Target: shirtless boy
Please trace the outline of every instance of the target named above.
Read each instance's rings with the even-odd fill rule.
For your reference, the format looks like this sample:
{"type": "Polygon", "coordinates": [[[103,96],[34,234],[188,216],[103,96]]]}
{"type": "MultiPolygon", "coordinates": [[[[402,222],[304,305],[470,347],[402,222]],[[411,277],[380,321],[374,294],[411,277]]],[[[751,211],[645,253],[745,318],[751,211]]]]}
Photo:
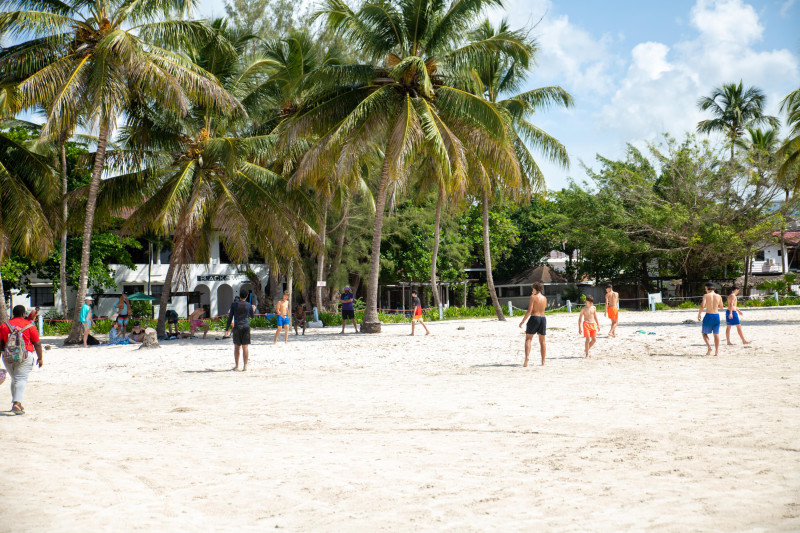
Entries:
{"type": "Polygon", "coordinates": [[[277,328],[273,344],[276,344],[282,328],[284,331],[285,343],[288,343],[288,337],[291,324],[289,316],[289,292],[285,291],[281,300],[276,304],[277,328]]]}
{"type": "Polygon", "coordinates": [[[545,311],[547,304],[547,300],[543,293],[543,284],[537,281],[532,284],[532,293],[529,302],[528,310],[519,325],[520,329],[527,320],[528,322],[526,330],[525,351],[525,358],[523,367],[527,367],[531,348],[532,339],[534,335],[538,335],[541,355],[541,364],[545,366],[546,346],[545,338],[546,334],[546,322],[545,311]]]}
{"type": "Polygon", "coordinates": [[[751,341],[747,341],[744,337],[740,321],[740,316],[743,314],[738,307],[738,297],[739,287],[734,287],[731,293],[728,297],[728,308],[726,314],[726,339],[728,345],[733,345],[730,338],[731,326],[736,326],[739,335],[742,341],[743,345],[747,345],[751,343],[751,341]]]}
{"type": "Polygon", "coordinates": [[[210,326],[201,319],[205,314],[206,310],[202,307],[199,307],[191,313],[189,317],[190,325],[190,335],[194,335],[195,331],[198,329],[203,329],[203,339],[205,339],[209,330],[210,326]]]}
{"type": "Polygon", "coordinates": [[[706,293],[703,298],[697,317],[699,322],[704,309],[706,313],[702,320],[702,336],[708,348],[707,355],[712,354],[712,349],[710,344],[708,335],[712,333],[714,337],[715,351],[714,355],[718,357],[719,341],[719,332],[720,322],[719,311],[724,310],[722,299],[715,291],[714,283],[708,282],[704,285],[706,293]]]}
{"type": "Polygon", "coordinates": [[[613,290],[612,284],[606,285],[605,309],[604,316],[611,320],[611,327],[609,333],[609,337],[616,337],[615,331],[618,323],[618,310],[619,294],[613,290]]]}
{"type": "Polygon", "coordinates": [[[585,356],[590,358],[589,350],[596,342],[599,329],[599,323],[596,312],[596,308],[594,305],[594,300],[591,295],[587,295],[585,305],[582,309],[579,315],[579,334],[583,334],[585,338],[585,356]]]}

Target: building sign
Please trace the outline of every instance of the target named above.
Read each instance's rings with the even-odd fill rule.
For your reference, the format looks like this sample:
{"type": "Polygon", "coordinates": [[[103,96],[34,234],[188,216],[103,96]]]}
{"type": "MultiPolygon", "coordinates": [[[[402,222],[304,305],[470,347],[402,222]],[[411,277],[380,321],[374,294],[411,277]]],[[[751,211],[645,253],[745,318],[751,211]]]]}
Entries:
{"type": "Polygon", "coordinates": [[[320,287],[326,287],[326,281],[317,281],[317,286],[320,287]]]}
{"type": "Polygon", "coordinates": [[[225,274],[221,275],[197,275],[197,282],[223,281],[245,280],[248,278],[244,275],[236,275],[238,274],[230,275],[225,274]]]}

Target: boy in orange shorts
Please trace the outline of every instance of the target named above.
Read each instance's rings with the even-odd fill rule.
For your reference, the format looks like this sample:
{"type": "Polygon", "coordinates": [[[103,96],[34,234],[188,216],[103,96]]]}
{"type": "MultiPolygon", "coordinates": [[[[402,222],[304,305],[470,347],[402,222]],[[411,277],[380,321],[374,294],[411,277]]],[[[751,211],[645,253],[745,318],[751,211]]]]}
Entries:
{"type": "Polygon", "coordinates": [[[585,338],[585,353],[587,358],[590,357],[589,352],[590,348],[596,343],[596,338],[599,327],[599,322],[597,318],[593,297],[587,294],[585,305],[582,309],[579,315],[579,334],[583,334],[585,338]]]}
{"type": "Polygon", "coordinates": [[[612,284],[609,284],[605,286],[606,292],[605,311],[604,315],[611,320],[612,324],[609,333],[609,337],[616,337],[615,331],[618,321],[618,310],[619,294],[613,290],[612,284]]]}

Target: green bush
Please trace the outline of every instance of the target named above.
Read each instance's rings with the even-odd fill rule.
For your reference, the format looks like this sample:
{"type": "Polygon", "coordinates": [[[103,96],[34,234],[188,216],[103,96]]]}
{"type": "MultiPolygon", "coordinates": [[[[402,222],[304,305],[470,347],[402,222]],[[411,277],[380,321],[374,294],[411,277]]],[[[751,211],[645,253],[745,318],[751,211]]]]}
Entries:
{"type": "Polygon", "coordinates": [[[479,306],[483,306],[489,298],[489,292],[487,284],[476,284],[472,286],[472,296],[475,303],[479,306]]]}
{"type": "Polygon", "coordinates": [[[131,301],[131,314],[134,318],[145,319],[149,319],[153,318],[153,309],[152,305],[150,301],[138,301],[131,301]]]}
{"type": "Polygon", "coordinates": [[[686,301],[685,301],[679,305],[678,304],[678,309],[689,309],[698,308],[699,304],[688,300],[686,301]]]}
{"type": "Polygon", "coordinates": [[[562,291],[561,296],[563,300],[568,300],[574,303],[579,302],[585,302],[585,296],[580,288],[579,288],[574,284],[569,285],[562,291]]]}
{"type": "Polygon", "coordinates": [[[656,304],[655,302],[655,309],[658,310],[667,310],[671,309],[670,306],[665,303],[661,302],[657,302],[656,304]]]}

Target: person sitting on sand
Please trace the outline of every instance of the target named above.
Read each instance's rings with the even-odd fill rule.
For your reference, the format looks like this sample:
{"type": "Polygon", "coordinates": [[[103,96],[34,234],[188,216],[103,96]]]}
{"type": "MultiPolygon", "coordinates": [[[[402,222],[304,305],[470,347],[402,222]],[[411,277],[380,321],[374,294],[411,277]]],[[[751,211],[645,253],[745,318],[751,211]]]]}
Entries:
{"type": "Polygon", "coordinates": [[[109,345],[124,345],[129,344],[128,338],[124,335],[122,325],[118,322],[116,320],[109,332],[109,345]]]}
{"type": "Polygon", "coordinates": [[[543,294],[543,285],[541,281],[537,281],[532,284],[532,292],[529,302],[528,310],[519,325],[521,329],[527,320],[525,347],[525,358],[523,366],[527,368],[533,335],[538,334],[539,338],[541,357],[541,364],[545,366],[546,348],[546,344],[545,340],[546,332],[546,321],[545,312],[547,304],[547,300],[543,294]]]}
{"type": "Polygon", "coordinates": [[[604,315],[611,320],[611,327],[609,333],[609,337],[617,337],[615,332],[618,322],[618,314],[619,294],[613,290],[613,286],[607,283],[606,287],[605,310],[604,315]]]}
{"type": "Polygon", "coordinates": [[[726,339],[728,345],[733,345],[730,338],[731,326],[736,326],[737,331],[742,341],[743,345],[747,345],[751,343],[745,339],[740,321],[740,316],[743,314],[738,307],[738,299],[739,287],[734,287],[731,293],[728,297],[728,308],[726,314],[726,339]]]}
{"type": "Polygon", "coordinates": [[[190,332],[192,336],[197,329],[203,329],[203,339],[205,339],[209,330],[210,326],[201,319],[206,313],[206,309],[200,306],[192,312],[189,317],[190,325],[190,332]]]}
{"type": "Polygon", "coordinates": [[[294,322],[294,328],[297,336],[298,334],[298,328],[302,328],[303,333],[301,334],[305,335],[306,325],[306,314],[304,305],[301,304],[297,305],[293,314],[294,322]]]}
{"type": "Polygon", "coordinates": [[[589,350],[596,342],[599,329],[599,323],[596,312],[596,308],[594,305],[594,299],[591,295],[587,295],[585,305],[581,310],[579,316],[579,321],[578,325],[579,333],[585,337],[585,357],[590,357],[589,350]]]}
{"type": "Polygon", "coordinates": [[[133,321],[133,327],[129,336],[129,339],[131,342],[140,343],[143,341],[145,334],[145,329],[141,327],[139,321],[133,321]]]}
{"type": "Polygon", "coordinates": [[[426,335],[430,335],[430,332],[423,320],[423,312],[420,299],[416,290],[412,290],[411,294],[412,300],[411,304],[413,309],[412,322],[411,320],[412,330],[410,336],[414,336],[415,324],[417,321],[422,325],[426,332],[426,335]]]}
{"type": "Polygon", "coordinates": [[[721,296],[716,293],[714,284],[708,281],[705,285],[706,294],[703,297],[699,311],[696,319],[701,322],[701,315],[704,309],[706,313],[702,320],[702,333],[703,339],[708,348],[707,355],[712,354],[712,349],[710,344],[708,335],[713,333],[715,346],[715,351],[714,355],[718,357],[720,319],[719,314],[724,308],[721,296]]]}

